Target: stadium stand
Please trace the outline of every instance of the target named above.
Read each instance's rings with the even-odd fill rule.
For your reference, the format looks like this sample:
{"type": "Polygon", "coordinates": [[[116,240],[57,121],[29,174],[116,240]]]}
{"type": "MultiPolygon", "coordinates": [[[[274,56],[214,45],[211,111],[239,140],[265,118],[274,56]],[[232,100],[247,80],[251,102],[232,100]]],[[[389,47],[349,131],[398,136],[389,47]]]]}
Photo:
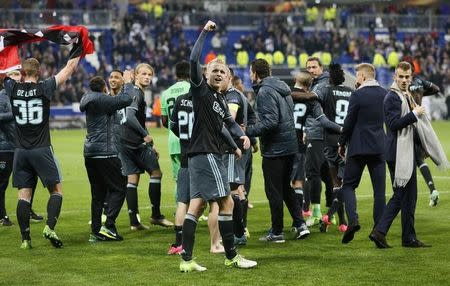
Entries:
{"type": "MultiPolygon", "coordinates": [[[[52,104],[63,106],[79,101],[87,86],[88,79],[95,74],[105,76],[114,68],[133,68],[136,62],[146,58],[154,66],[157,73],[152,89],[153,96],[174,82],[172,69],[177,61],[187,58],[200,26],[212,14],[221,29],[207,39],[204,56],[219,55],[236,68],[236,73],[243,78],[246,88],[250,90],[247,64],[259,54],[273,62],[275,74],[285,79],[292,78],[292,70],[299,69],[307,56],[317,55],[327,64],[335,61],[340,63],[349,71],[359,62],[371,62],[378,67],[378,79],[385,86],[390,84],[392,76],[391,67],[406,56],[413,60],[418,74],[437,84],[447,96],[450,82],[450,5],[441,4],[428,7],[385,4],[366,4],[373,1],[357,1],[360,3],[336,6],[329,1],[322,1],[320,5],[312,5],[310,1],[247,1],[245,5],[238,1],[182,1],[131,1],[125,6],[119,1],[80,0],[74,1],[39,1],[17,1],[6,1],[7,12],[0,16],[1,27],[13,28],[12,23],[18,23],[17,28],[57,24],[86,25],[89,29],[97,47],[95,54],[86,58],[70,82],[59,90],[52,104]]],[[[60,66],[60,59],[66,58],[69,49],[43,42],[22,47],[22,57],[34,56],[43,63],[42,76],[49,74],[60,66]]]]}

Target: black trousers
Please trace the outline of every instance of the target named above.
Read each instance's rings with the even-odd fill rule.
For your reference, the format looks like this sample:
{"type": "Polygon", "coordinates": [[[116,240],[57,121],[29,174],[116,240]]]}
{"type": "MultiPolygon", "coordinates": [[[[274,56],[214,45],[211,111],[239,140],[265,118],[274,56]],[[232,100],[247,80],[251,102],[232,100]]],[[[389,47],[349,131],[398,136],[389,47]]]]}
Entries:
{"type": "Polygon", "coordinates": [[[270,158],[264,156],[262,160],[262,165],[266,195],[270,205],[272,228],[272,233],[277,235],[283,232],[283,200],[287,207],[293,220],[292,226],[299,227],[304,221],[301,212],[299,201],[296,199],[294,191],[291,186],[290,178],[292,170],[294,158],[294,153],[293,155],[270,158]]]}
{"type": "Polygon", "coordinates": [[[123,176],[121,172],[121,162],[117,157],[107,158],[87,158],[85,160],[85,164],[88,176],[91,186],[91,193],[92,197],[91,206],[91,228],[93,233],[97,233],[101,227],[101,217],[107,193],[109,192],[109,196],[108,207],[106,211],[107,219],[105,226],[110,227],[115,225],[115,221],[121,209],[125,199],[126,191],[127,177],[123,176]]]}
{"type": "Polygon", "coordinates": [[[349,224],[357,223],[358,221],[357,207],[355,190],[359,185],[364,168],[367,164],[372,184],[374,201],[373,208],[373,214],[374,226],[377,224],[383,214],[385,207],[385,196],[386,164],[384,159],[384,155],[378,154],[376,155],[358,155],[347,158],[344,171],[343,186],[341,191],[344,199],[345,208],[348,216],[349,224]]]}
{"type": "MultiPolygon", "coordinates": [[[[415,212],[417,200],[417,186],[416,167],[414,164],[412,176],[405,187],[397,187],[393,188],[393,194],[387,205],[383,215],[380,220],[380,222],[376,225],[376,229],[386,235],[393,221],[401,209],[402,240],[404,243],[416,239],[415,226],[414,228],[415,218],[415,212]]],[[[388,166],[391,178],[391,182],[393,183],[395,176],[395,162],[388,162],[388,166]]]]}
{"type": "Polygon", "coordinates": [[[14,155],[14,152],[0,152],[0,219],[2,219],[7,215],[5,207],[5,196],[6,190],[8,186],[10,176],[12,172],[12,168],[14,155]]]}

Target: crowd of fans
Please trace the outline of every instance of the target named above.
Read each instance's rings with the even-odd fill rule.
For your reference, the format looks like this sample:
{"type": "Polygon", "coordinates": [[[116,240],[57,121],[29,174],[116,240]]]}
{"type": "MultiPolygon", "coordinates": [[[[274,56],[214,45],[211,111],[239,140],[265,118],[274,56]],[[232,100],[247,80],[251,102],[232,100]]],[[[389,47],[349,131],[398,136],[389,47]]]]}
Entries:
{"type": "MultiPolygon", "coordinates": [[[[233,43],[228,39],[226,19],[221,19],[220,29],[211,40],[211,49],[218,54],[235,49],[235,53],[243,49],[250,54],[250,60],[258,53],[273,53],[279,50],[286,58],[289,54],[297,57],[303,53],[310,55],[317,52],[328,52],[332,59],[342,63],[372,62],[378,66],[390,67],[395,65],[395,61],[408,57],[415,62],[416,72],[421,74],[445,90],[450,83],[450,24],[446,28],[447,34],[443,42],[436,30],[426,33],[406,34],[400,39],[394,25],[390,29],[390,36],[378,37],[371,30],[367,33],[351,33],[342,26],[348,13],[357,13],[359,5],[340,9],[340,17],[334,16],[336,21],[319,32],[305,32],[302,25],[298,25],[297,18],[285,17],[262,17],[256,32],[248,33],[233,43]]],[[[199,6],[192,1],[185,1],[181,4],[176,1],[168,1],[164,6],[162,1],[157,1],[158,10],[150,2],[138,5],[131,5],[123,18],[114,20],[113,29],[108,33],[98,31],[95,35],[95,40],[99,64],[94,71],[87,64],[82,64],[66,85],[62,85],[61,89],[55,97],[53,104],[64,105],[79,101],[85,90],[89,78],[95,74],[106,76],[114,68],[127,69],[144,59],[154,66],[157,74],[153,83],[155,94],[174,82],[172,69],[177,61],[188,58],[192,44],[186,37],[183,28],[189,20],[185,17],[199,6]],[[180,13],[165,13],[166,9],[180,13]],[[106,48],[112,50],[109,54],[105,52],[106,48]]],[[[34,56],[42,62],[42,77],[55,73],[67,57],[69,49],[43,42],[22,47],[22,57],[34,56]]],[[[261,7],[266,12],[278,12],[280,8],[275,5],[284,5],[282,12],[304,10],[306,18],[300,20],[306,23],[317,20],[308,16],[307,9],[312,9],[301,1],[277,1],[277,3],[268,3],[261,7]]],[[[96,9],[111,9],[111,1],[78,0],[78,2],[62,1],[57,8],[71,9],[71,4],[81,8],[96,9]]],[[[431,9],[401,8],[396,10],[395,6],[384,6],[382,13],[415,14],[427,13],[431,9]]],[[[244,11],[243,7],[234,4],[226,6],[228,11],[244,11]]],[[[449,12],[441,8],[432,12],[444,14],[449,12]]],[[[235,58],[227,58],[227,62],[235,63],[235,58]]],[[[3,27],[12,27],[10,23],[4,22],[3,27]]],[[[320,19],[328,18],[321,14],[320,19]]],[[[17,7],[19,1],[13,1],[17,7]]],[[[203,9],[209,8],[205,3],[203,9]]],[[[17,28],[23,27],[21,22],[17,28]]],[[[321,11],[326,12],[324,6],[321,11]]]]}

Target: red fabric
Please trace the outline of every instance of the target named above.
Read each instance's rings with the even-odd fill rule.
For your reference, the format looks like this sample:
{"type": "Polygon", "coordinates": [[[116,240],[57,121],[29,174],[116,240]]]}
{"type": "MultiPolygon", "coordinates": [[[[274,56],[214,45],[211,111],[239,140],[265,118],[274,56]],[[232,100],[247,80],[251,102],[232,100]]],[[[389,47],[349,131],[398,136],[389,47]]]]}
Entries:
{"type": "Polygon", "coordinates": [[[0,54],[0,73],[6,73],[13,70],[20,69],[21,67],[21,63],[18,51],[18,47],[16,46],[9,46],[4,49],[0,54]]]}
{"type": "Polygon", "coordinates": [[[81,37],[83,47],[83,51],[81,56],[82,58],[87,54],[91,54],[93,53],[95,49],[94,44],[90,39],[89,37],[87,28],[83,26],[71,26],[57,25],[55,26],[50,27],[46,30],[58,30],[66,32],[75,32],[80,34],[80,39],[81,37]]]}
{"type": "Polygon", "coordinates": [[[18,45],[19,45],[46,40],[59,44],[65,45],[73,43],[80,43],[83,48],[77,49],[70,55],[73,57],[79,56],[83,57],[87,54],[92,54],[94,51],[94,45],[89,37],[87,28],[83,26],[71,26],[57,25],[44,29],[29,29],[25,30],[13,29],[0,29],[0,73],[4,73],[16,69],[20,68],[20,59],[18,51],[18,45]]]}

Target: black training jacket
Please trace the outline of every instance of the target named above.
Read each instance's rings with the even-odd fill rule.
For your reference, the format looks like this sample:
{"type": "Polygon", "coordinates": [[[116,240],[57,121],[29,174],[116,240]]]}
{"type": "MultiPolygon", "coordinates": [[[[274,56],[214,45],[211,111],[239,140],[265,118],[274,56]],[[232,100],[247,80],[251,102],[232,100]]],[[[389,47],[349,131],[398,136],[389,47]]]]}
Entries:
{"type": "Polygon", "coordinates": [[[259,120],[256,124],[248,126],[246,132],[248,136],[260,136],[261,153],[263,157],[276,157],[294,154],[298,151],[298,147],[293,116],[293,100],[290,94],[291,90],[285,82],[273,77],[266,77],[258,84],[253,87],[257,95],[256,101],[259,120]]]}
{"type": "Polygon", "coordinates": [[[121,93],[114,97],[108,95],[104,93],[89,91],[81,98],[80,110],[86,113],[87,133],[84,145],[84,157],[106,157],[117,156],[118,152],[114,137],[114,132],[118,130],[114,128],[115,122],[115,112],[131,104],[132,100],[130,90],[134,87],[131,85],[125,85],[125,87],[121,93]]]}

